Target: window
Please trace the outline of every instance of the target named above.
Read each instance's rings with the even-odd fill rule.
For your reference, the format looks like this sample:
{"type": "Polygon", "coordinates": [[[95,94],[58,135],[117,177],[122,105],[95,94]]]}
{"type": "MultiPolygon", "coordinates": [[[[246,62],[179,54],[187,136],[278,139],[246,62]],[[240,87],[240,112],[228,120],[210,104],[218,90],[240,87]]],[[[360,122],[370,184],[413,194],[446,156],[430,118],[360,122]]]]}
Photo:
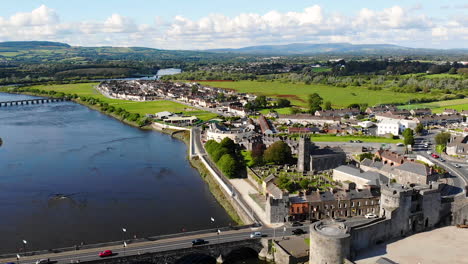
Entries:
{"type": "Polygon", "coordinates": [[[344,208],[347,208],[347,203],[344,203],[344,208]]]}
{"type": "Polygon", "coordinates": [[[368,205],[368,201],[366,199],[365,204],[366,205],[368,205]]]}
{"type": "Polygon", "coordinates": [[[324,205],[325,210],[329,209],[328,208],[328,205],[324,205]]]}
{"type": "Polygon", "coordinates": [[[361,206],[361,202],[359,200],[358,202],[358,206],[361,206]]]}
{"type": "Polygon", "coordinates": [[[371,205],[374,205],[374,201],[372,199],[371,201],[371,205]]]}
{"type": "Polygon", "coordinates": [[[354,207],[354,202],[351,202],[351,207],[354,207]]]}

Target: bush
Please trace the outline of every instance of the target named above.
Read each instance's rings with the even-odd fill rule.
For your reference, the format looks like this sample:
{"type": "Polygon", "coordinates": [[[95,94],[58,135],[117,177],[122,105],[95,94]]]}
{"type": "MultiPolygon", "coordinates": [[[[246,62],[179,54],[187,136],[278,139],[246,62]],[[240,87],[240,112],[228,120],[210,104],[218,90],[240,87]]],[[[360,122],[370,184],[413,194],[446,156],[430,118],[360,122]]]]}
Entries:
{"type": "Polygon", "coordinates": [[[292,153],[290,148],[285,142],[281,141],[277,141],[265,150],[264,155],[264,159],[266,162],[270,162],[276,164],[285,164],[289,163],[292,159],[292,153]]]}

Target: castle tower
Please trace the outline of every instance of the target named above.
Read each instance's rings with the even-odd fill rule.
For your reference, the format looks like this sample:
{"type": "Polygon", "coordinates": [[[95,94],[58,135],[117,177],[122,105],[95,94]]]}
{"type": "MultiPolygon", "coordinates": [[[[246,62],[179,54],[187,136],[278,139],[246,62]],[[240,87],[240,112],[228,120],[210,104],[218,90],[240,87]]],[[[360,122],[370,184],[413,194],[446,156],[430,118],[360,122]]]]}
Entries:
{"type": "Polygon", "coordinates": [[[344,263],[344,259],[348,259],[350,257],[351,245],[351,236],[348,227],[342,223],[326,222],[320,221],[310,225],[310,233],[309,264],[323,264],[344,263]]]}
{"type": "Polygon", "coordinates": [[[311,171],[310,170],[310,152],[312,147],[311,146],[312,144],[309,136],[301,136],[299,140],[298,151],[298,160],[297,167],[299,172],[311,171]]]}

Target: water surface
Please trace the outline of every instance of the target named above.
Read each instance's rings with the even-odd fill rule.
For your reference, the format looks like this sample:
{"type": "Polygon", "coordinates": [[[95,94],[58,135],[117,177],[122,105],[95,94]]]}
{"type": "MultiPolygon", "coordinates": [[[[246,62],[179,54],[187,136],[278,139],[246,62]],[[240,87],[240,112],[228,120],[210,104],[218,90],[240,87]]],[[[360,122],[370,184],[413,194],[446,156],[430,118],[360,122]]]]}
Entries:
{"type": "MultiPolygon", "coordinates": [[[[38,105],[0,107],[0,137],[4,140],[0,150],[0,253],[17,251],[23,239],[28,241],[28,251],[34,249],[47,249],[74,245],[82,242],[87,243],[122,240],[122,227],[127,228],[127,236],[143,237],[177,232],[214,228],[209,217],[214,217],[220,226],[227,226],[231,220],[211,194],[196,170],[192,169],[187,159],[187,145],[164,134],[136,129],[98,112],[72,102],[63,102],[38,105]],[[64,194],[69,198],[57,199],[55,194],[64,194]]],[[[33,97],[24,95],[13,95],[0,93],[0,101],[24,99],[33,97]]]]}

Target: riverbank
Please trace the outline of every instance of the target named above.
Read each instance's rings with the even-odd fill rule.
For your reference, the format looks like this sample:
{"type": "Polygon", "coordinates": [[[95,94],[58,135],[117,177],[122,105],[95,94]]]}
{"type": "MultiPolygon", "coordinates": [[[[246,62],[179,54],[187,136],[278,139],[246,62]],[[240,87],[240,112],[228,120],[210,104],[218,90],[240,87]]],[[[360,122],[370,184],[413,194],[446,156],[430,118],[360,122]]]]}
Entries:
{"type": "MultiPolygon", "coordinates": [[[[199,160],[191,160],[189,156],[189,150],[187,147],[187,158],[193,168],[197,170],[202,178],[208,186],[210,191],[217,201],[224,209],[234,222],[239,225],[242,225],[243,223],[236,211],[232,206],[225,195],[219,187],[213,177],[199,160]]],[[[99,105],[93,105],[85,101],[83,101],[78,98],[69,100],[79,104],[118,120],[127,125],[144,130],[151,130],[170,135],[172,137],[182,141],[188,146],[190,145],[190,131],[184,131],[167,128],[160,128],[152,125],[140,126],[135,122],[124,119],[120,116],[112,113],[102,111],[99,105]]],[[[3,91],[3,92],[15,94],[23,94],[44,97],[44,95],[30,92],[21,92],[3,91]]]]}

